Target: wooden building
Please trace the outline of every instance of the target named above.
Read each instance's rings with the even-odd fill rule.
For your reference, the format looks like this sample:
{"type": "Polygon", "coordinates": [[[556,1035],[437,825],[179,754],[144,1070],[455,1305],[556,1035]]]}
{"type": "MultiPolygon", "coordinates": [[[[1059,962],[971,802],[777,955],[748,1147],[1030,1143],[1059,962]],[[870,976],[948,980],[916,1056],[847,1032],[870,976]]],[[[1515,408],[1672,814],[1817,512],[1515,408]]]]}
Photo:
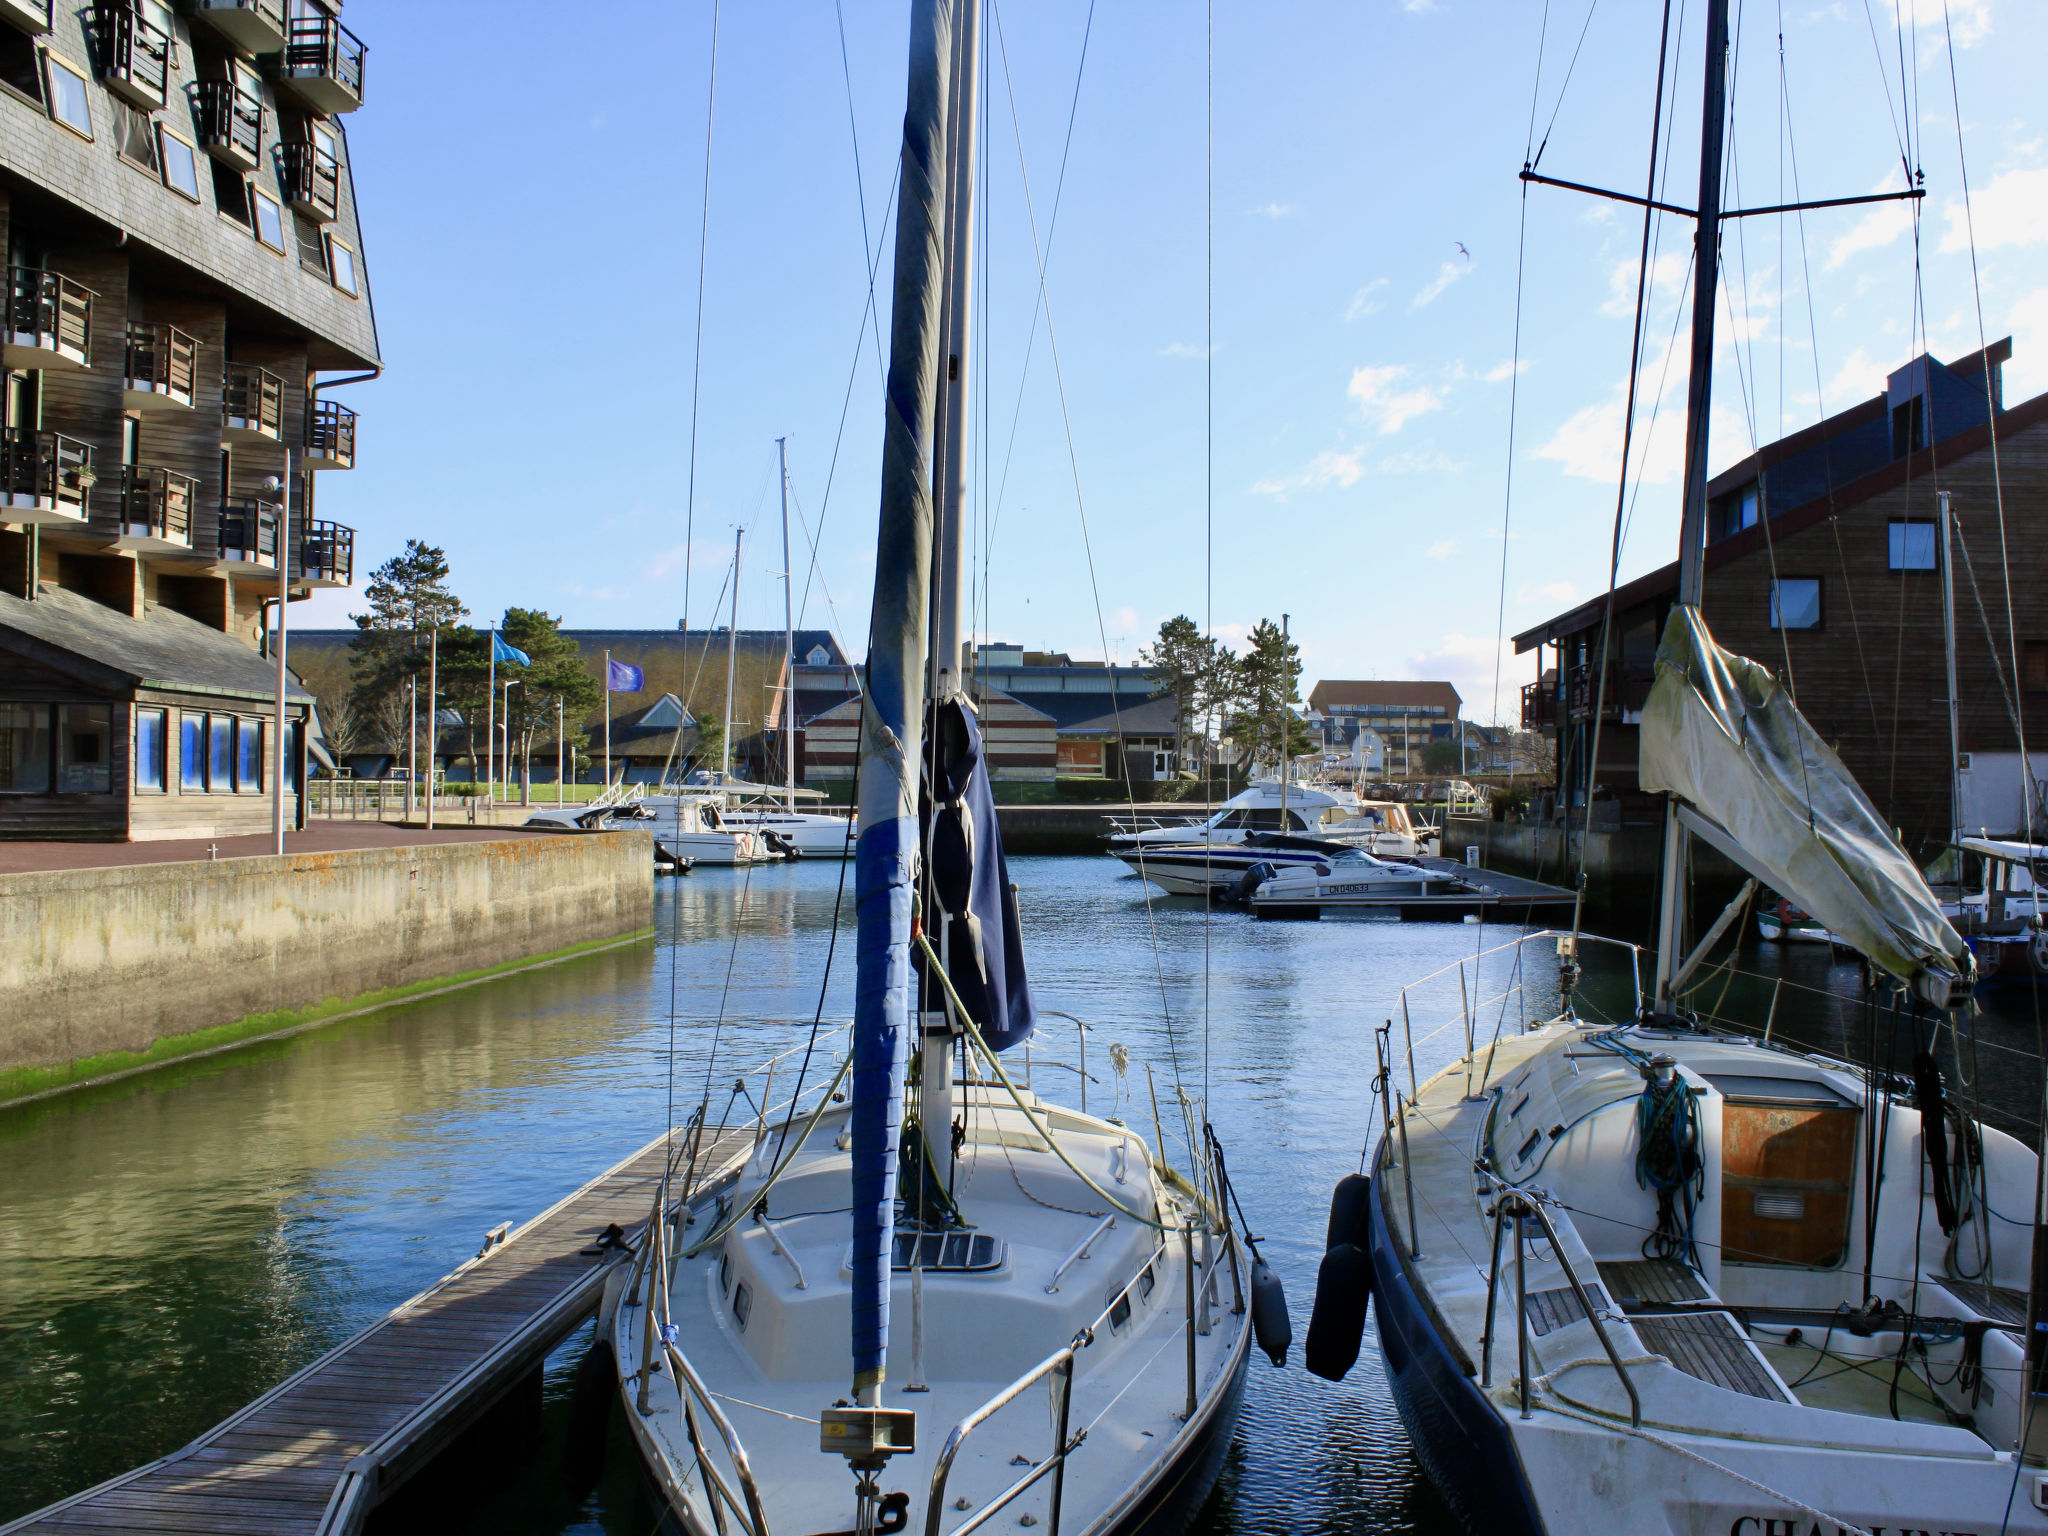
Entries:
{"type": "MultiPolygon", "coordinates": [[[[361,103],[364,51],[326,0],[260,0],[173,9],[152,0],[106,0],[93,6],[0,4],[0,239],[7,257],[0,309],[0,615],[0,709],[34,726],[37,709],[114,710],[108,772],[149,762],[133,732],[154,729],[156,704],[178,722],[210,688],[242,715],[269,605],[353,580],[353,530],[322,513],[323,483],[356,462],[356,415],[324,391],[381,367],[341,117],[361,103]],[[168,648],[179,663],[170,673],[142,665],[168,648]],[[229,639],[226,646],[192,641],[192,627],[229,639]],[[61,656],[67,634],[89,649],[61,656]],[[47,602],[62,622],[31,616],[47,602]]],[[[181,791],[107,790],[123,814],[84,813],[64,789],[63,726],[51,724],[56,784],[38,790],[36,775],[0,791],[0,835],[158,836],[181,791]]],[[[193,830],[242,824],[208,786],[206,807],[185,820],[193,830]]]]}
{"type": "MultiPolygon", "coordinates": [[[[2034,827],[2044,824],[2038,795],[2020,770],[2019,724],[2031,736],[2048,729],[2048,393],[2007,408],[2000,367],[2010,357],[2010,339],[1946,364],[1920,356],[1890,376],[1885,392],[1752,454],[1710,481],[1703,613],[1719,644],[1769,667],[1900,833],[1909,852],[1929,860],[1945,845],[1952,822],[1943,584],[1953,580],[1965,825],[2017,831],[2025,793],[2036,793],[2034,827]],[[1951,493],[1956,534],[1946,555],[1940,542],[1938,493],[1951,493]]],[[[1654,675],[1654,653],[1676,594],[1676,563],[1625,584],[1615,592],[1600,699],[1603,595],[1515,637],[1518,651],[1537,651],[1540,681],[1524,689],[1524,725],[1545,731],[1558,745],[1560,802],[1551,813],[1576,827],[1650,826],[1660,818],[1657,798],[1640,793],[1637,776],[1638,724],[1654,675]],[[1596,707],[1604,708],[1597,767],[1590,764],[1596,707]]]]}
{"type": "MultiPolygon", "coordinates": [[[[1057,775],[1058,729],[1052,716],[1004,693],[990,693],[975,700],[986,749],[991,782],[1050,782],[1057,775]]],[[[857,763],[861,700],[855,694],[808,721],[805,782],[817,788],[853,780],[857,763]]]]}
{"type": "Polygon", "coordinates": [[[1320,716],[1325,751],[1348,751],[1362,728],[1376,733],[1384,747],[1383,775],[1393,779],[1427,776],[1423,750],[1432,740],[1457,743],[1462,699],[1449,681],[1358,680],[1323,679],[1315,684],[1306,703],[1312,720],[1320,716]]]}

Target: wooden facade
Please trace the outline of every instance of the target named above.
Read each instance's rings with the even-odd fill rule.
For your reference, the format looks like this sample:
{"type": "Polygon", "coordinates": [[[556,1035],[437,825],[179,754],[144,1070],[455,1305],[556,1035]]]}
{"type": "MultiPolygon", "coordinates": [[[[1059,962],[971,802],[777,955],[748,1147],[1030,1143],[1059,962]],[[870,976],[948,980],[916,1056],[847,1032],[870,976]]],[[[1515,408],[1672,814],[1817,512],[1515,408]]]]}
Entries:
{"type": "MultiPolygon", "coordinates": [[[[1051,716],[998,691],[976,701],[991,781],[1049,781],[1056,777],[1059,747],[1057,725],[1051,716]]],[[[813,785],[853,780],[857,763],[861,700],[855,696],[812,718],[806,726],[805,782],[813,785]]]]}

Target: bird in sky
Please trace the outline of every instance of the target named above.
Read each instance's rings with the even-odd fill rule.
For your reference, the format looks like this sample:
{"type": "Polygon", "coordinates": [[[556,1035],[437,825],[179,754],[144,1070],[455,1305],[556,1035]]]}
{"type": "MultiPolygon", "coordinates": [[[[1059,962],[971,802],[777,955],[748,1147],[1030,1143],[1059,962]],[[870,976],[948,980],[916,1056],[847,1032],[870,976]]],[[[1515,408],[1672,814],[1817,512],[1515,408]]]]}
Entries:
{"type": "Polygon", "coordinates": [[[1468,262],[1472,261],[1469,251],[1462,242],[1454,242],[1455,246],[1468,262]]]}

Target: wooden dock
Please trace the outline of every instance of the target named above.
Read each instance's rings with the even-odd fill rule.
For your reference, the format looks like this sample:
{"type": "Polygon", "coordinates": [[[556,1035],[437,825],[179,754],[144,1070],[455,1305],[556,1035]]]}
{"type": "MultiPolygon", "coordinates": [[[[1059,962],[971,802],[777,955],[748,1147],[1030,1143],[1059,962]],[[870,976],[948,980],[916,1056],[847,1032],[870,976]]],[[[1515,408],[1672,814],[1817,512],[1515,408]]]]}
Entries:
{"type": "MultiPolygon", "coordinates": [[[[599,1234],[614,1223],[632,1239],[648,1221],[670,1142],[664,1135],[518,1229],[495,1228],[479,1255],[174,1453],[5,1525],[0,1536],[31,1532],[99,1536],[127,1533],[236,1533],[245,1536],[351,1536],[370,1511],[530,1373],[597,1307],[616,1248],[596,1249],[599,1234]]],[[[728,1132],[700,1155],[700,1166],[715,1170],[752,1147],[752,1128],[728,1132]]]]}

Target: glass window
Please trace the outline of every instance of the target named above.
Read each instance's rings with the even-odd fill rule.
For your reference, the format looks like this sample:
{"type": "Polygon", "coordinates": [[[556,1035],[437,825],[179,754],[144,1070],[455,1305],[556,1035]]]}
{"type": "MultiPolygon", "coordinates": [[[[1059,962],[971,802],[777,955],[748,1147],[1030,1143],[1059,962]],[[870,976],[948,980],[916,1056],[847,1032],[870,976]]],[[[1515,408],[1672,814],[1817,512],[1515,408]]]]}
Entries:
{"type": "Polygon", "coordinates": [[[246,793],[257,792],[263,788],[263,748],[264,730],[262,721],[242,717],[236,723],[236,753],[235,786],[237,792],[246,793]]]}
{"type": "Polygon", "coordinates": [[[112,708],[104,705],[62,705],[58,709],[59,791],[65,793],[106,793],[111,790],[112,730],[112,708]]]}
{"type": "Polygon", "coordinates": [[[358,292],[354,254],[348,246],[329,235],[327,243],[331,278],[335,287],[353,296],[358,292]]]}
{"type": "Polygon", "coordinates": [[[1936,523],[1920,520],[1892,520],[1888,526],[1888,563],[1891,570],[1934,570],[1938,568],[1936,523]]]}
{"type": "Polygon", "coordinates": [[[255,189],[252,196],[256,233],[259,240],[281,254],[286,250],[282,209],[281,204],[264,192],[255,189]]]}
{"type": "Polygon", "coordinates": [[[178,138],[165,129],[160,132],[161,159],[164,183],[172,190],[196,203],[200,201],[200,195],[197,162],[193,146],[178,138]]]}
{"type": "Polygon", "coordinates": [[[215,792],[225,792],[232,788],[232,734],[234,722],[232,716],[207,716],[209,734],[208,769],[208,788],[215,792]]]}
{"type": "Polygon", "coordinates": [[[182,711],[181,718],[179,779],[181,790],[203,792],[206,784],[205,772],[206,756],[205,715],[190,711],[182,711]]]}
{"type": "Polygon", "coordinates": [[[1792,577],[1778,579],[1772,583],[1770,606],[1770,625],[1772,629],[1793,630],[1819,630],[1822,626],[1821,579],[1792,577]]]}
{"type": "Polygon", "coordinates": [[[50,787],[50,707],[42,704],[0,703],[0,793],[47,793],[50,787]]]}
{"type": "Polygon", "coordinates": [[[90,138],[93,132],[86,78],[82,73],[52,54],[45,53],[48,79],[49,112],[53,119],[90,138]]]}
{"type": "Polygon", "coordinates": [[[165,790],[166,711],[159,709],[138,709],[135,714],[134,769],[134,786],[137,791],[160,793],[165,790]]]}
{"type": "Polygon", "coordinates": [[[148,114],[124,102],[116,101],[113,105],[113,130],[116,148],[120,155],[152,173],[159,171],[154,123],[148,114]]]}

